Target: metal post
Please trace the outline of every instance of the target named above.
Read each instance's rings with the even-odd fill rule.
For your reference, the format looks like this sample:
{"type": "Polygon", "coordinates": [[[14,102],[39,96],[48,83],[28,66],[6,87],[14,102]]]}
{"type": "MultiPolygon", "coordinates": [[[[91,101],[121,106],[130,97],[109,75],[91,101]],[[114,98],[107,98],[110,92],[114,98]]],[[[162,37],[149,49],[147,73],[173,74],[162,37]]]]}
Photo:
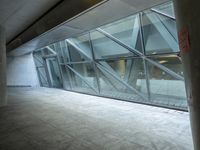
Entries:
{"type": "Polygon", "coordinates": [[[144,58],[146,57],[145,44],[144,40],[144,36],[143,25],[144,27],[142,20],[142,11],[139,15],[140,28],[140,32],[138,33],[140,33],[140,37],[139,38],[141,39],[141,43],[144,57],[141,59],[143,59],[144,69],[146,80],[147,91],[148,97],[149,102],[151,99],[150,83],[149,74],[149,70],[148,65],[145,59],[144,58]]]}
{"type": "Polygon", "coordinates": [[[99,73],[97,69],[96,63],[94,62],[96,62],[95,57],[94,51],[93,47],[92,40],[90,32],[88,33],[89,35],[89,41],[92,54],[92,62],[93,68],[95,72],[97,85],[98,90],[98,94],[100,94],[101,90],[100,92],[100,78],[99,73]]]}
{"type": "Polygon", "coordinates": [[[175,12],[177,20],[177,24],[179,39],[179,43],[181,51],[182,60],[183,60],[184,71],[186,86],[187,96],[190,114],[191,125],[192,129],[194,148],[196,150],[200,150],[200,42],[199,44],[200,36],[200,19],[199,17],[200,13],[199,4],[200,4],[198,0],[174,0],[174,4],[175,12]]]}
{"type": "Polygon", "coordinates": [[[4,28],[0,26],[0,106],[5,106],[7,103],[7,95],[6,80],[6,41],[5,30],[4,28]]]}

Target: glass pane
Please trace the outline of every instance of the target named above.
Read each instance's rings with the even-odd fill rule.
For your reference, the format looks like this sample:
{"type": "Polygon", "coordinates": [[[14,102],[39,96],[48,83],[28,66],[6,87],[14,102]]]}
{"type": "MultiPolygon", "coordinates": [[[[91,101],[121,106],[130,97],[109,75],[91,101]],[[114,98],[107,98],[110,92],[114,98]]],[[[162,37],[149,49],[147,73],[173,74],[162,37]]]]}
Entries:
{"type": "Polygon", "coordinates": [[[178,38],[176,25],[176,21],[172,19],[162,15],[158,14],[155,15],[158,16],[161,21],[162,19],[162,22],[165,26],[176,41],[178,41],[178,38]]]}
{"type": "Polygon", "coordinates": [[[87,81],[87,83],[93,87],[97,92],[98,88],[97,83],[96,76],[95,72],[91,63],[85,63],[81,64],[73,64],[71,65],[74,70],[80,75],[81,75],[82,78],[87,81]]]}
{"type": "Polygon", "coordinates": [[[40,51],[36,51],[38,52],[34,52],[33,55],[34,60],[36,67],[40,67],[44,66],[44,64],[42,56],[42,52],[40,51]]]}
{"type": "MultiPolygon", "coordinates": [[[[46,47],[42,49],[42,56],[45,56],[55,54],[47,48],[46,47]]],[[[53,50],[52,47],[51,45],[51,47],[49,45],[49,49],[50,48],[53,50]]],[[[53,46],[53,47],[54,47],[55,46],[53,46]]]]}
{"type": "Polygon", "coordinates": [[[47,78],[45,69],[44,65],[44,61],[42,57],[42,51],[36,51],[38,52],[34,52],[33,55],[34,60],[38,76],[38,78],[40,82],[40,86],[45,87],[49,87],[47,78]]]}
{"type": "Polygon", "coordinates": [[[97,31],[93,31],[92,33],[91,31],[91,36],[93,47],[94,52],[95,54],[95,58],[98,59],[113,58],[120,57],[124,57],[133,56],[134,54],[128,50],[118,44],[110,39],[104,36],[104,35],[97,31]]]}
{"type": "Polygon", "coordinates": [[[114,60],[104,61],[98,62],[105,67],[114,75],[118,76],[120,79],[121,80],[126,83],[130,86],[132,87],[139,92],[146,95],[147,97],[146,75],[145,77],[144,65],[143,60],[140,58],[136,58],[132,59],[126,59],[114,60]]]}
{"type": "Polygon", "coordinates": [[[69,56],[69,54],[67,44],[65,41],[66,40],[60,42],[60,43],[63,54],[64,63],[65,61],[66,63],[70,61],[69,56]]]}
{"type": "Polygon", "coordinates": [[[186,95],[185,86],[183,81],[176,79],[157,67],[149,63],[147,63],[148,65],[149,74],[150,84],[151,98],[153,103],[155,103],[166,106],[170,107],[183,108],[187,108],[186,95]]]}
{"type": "Polygon", "coordinates": [[[71,62],[78,62],[92,60],[92,55],[91,48],[89,40],[89,34],[86,34],[75,38],[71,38],[67,40],[68,46],[69,46],[69,50],[71,58],[71,62]]]}
{"type": "Polygon", "coordinates": [[[176,73],[181,76],[183,76],[183,68],[182,64],[181,59],[179,56],[175,55],[171,54],[173,55],[160,56],[148,57],[152,60],[153,60],[158,63],[166,67],[176,73]]]}
{"type": "MultiPolygon", "coordinates": [[[[99,63],[98,67],[99,69],[98,70],[100,86],[100,93],[103,95],[111,97],[123,99],[131,101],[144,101],[144,100],[138,93],[140,93],[142,89],[141,86],[141,82],[138,80],[140,80],[135,74],[135,79],[133,80],[130,78],[131,74],[126,80],[126,71],[130,70],[132,68],[128,68],[128,66],[126,66],[125,61],[126,60],[120,60],[111,62],[113,61],[106,62],[104,61],[99,63]],[[135,84],[132,82],[135,81],[135,84]],[[127,68],[129,69],[127,70],[125,69],[127,68]]],[[[146,86],[146,81],[144,85],[146,86]]]]}
{"type": "Polygon", "coordinates": [[[63,86],[64,89],[68,90],[120,99],[129,101],[149,103],[156,105],[174,108],[179,108],[187,110],[187,105],[185,87],[184,82],[180,80],[183,76],[183,71],[181,59],[177,54],[180,52],[178,42],[175,15],[174,17],[173,3],[169,2],[136,14],[102,26],[98,28],[78,36],[67,39],[50,45],[41,49],[34,54],[35,63],[42,86],[46,86],[51,85],[50,81],[52,81],[54,87],[59,87],[63,86]],[[55,51],[58,55],[59,63],[55,64],[54,60],[51,59],[55,51]],[[47,61],[47,70],[43,67],[46,63],[42,57],[43,56],[51,55],[50,58],[45,57],[47,61]],[[136,49],[139,53],[135,54],[131,49],[136,49]],[[60,75],[58,70],[60,67],[60,75]],[[164,71],[162,70],[168,69],[168,71],[164,71]]]}
{"type": "Polygon", "coordinates": [[[128,46],[132,47],[132,48],[136,49],[141,52],[142,52],[141,41],[137,38],[140,38],[140,32],[139,34],[140,28],[139,15],[133,15],[135,16],[128,17],[118,21],[112,23],[101,27],[101,29],[115,37],[121,41],[128,46]]]}
{"type": "Polygon", "coordinates": [[[64,58],[62,52],[61,46],[60,42],[58,42],[54,44],[54,48],[56,48],[54,50],[57,54],[59,62],[60,63],[64,63],[64,58]]]}
{"type": "MultiPolygon", "coordinates": [[[[151,11],[145,11],[142,16],[143,28],[144,42],[145,46],[146,54],[153,54],[166,53],[179,52],[179,47],[177,41],[173,35],[169,31],[169,29],[163,24],[167,24],[166,21],[171,19],[169,18],[159,18],[159,16],[155,13],[151,11]]],[[[175,31],[171,31],[171,32],[175,32],[177,30],[173,30],[175,31]]],[[[174,33],[175,36],[176,33],[174,33]]],[[[169,25],[169,22],[168,23],[169,25]]]]}
{"type": "Polygon", "coordinates": [[[96,78],[94,74],[94,70],[90,67],[89,68],[89,64],[75,64],[77,65],[69,66],[68,65],[68,70],[70,73],[71,78],[71,82],[72,90],[80,92],[92,94],[96,94],[98,93],[97,86],[96,78]]]}
{"type": "Polygon", "coordinates": [[[46,73],[45,68],[41,67],[36,69],[38,70],[37,71],[40,82],[40,85],[43,87],[49,87],[46,73]]]}
{"type": "Polygon", "coordinates": [[[49,73],[50,79],[53,87],[58,88],[62,88],[62,81],[59,67],[58,63],[56,59],[57,58],[49,58],[45,61],[47,61],[47,66],[49,73]]]}
{"type": "Polygon", "coordinates": [[[55,49],[55,45],[53,44],[52,44],[48,46],[50,47],[50,48],[54,50],[55,49]]]}
{"type": "Polygon", "coordinates": [[[128,90],[126,86],[119,81],[117,80],[111,75],[103,69],[99,67],[98,71],[99,77],[100,88],[100,92],[102,95],[116,98],[121,98],[125,93],[125,91],[131,95],[131,92],[133,91],[128,90]]]}
{"type": "Polygon", "coordinates": [[[67,90],[71,90],[71,82],[70,84],[71,79],[69,71],[64,65],[61,65],[62,76],[63,82],[63,88],[67,90]]]}
{"type": "Polygon", "coordinates": [[[154,9],[158,11],[160,11],[160,12],[173,17],[175,18],[175,15],[173,7],[174,9],[173,4],[171,1],[170,3],[166,3],[162,5],[157,6],[152,9],[154,9]]]}

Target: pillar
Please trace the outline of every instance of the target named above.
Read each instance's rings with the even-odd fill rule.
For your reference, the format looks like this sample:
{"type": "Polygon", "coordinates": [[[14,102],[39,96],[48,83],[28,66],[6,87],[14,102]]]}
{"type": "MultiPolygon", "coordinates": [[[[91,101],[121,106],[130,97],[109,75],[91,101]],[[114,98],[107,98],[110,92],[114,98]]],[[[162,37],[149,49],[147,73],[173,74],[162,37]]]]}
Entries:
{"type": "Polygon", "coordinates": [[[3,106],[5,106],[7,102],[7,95],[6,80],[6,43],[5,30],[4,28],[0,26],[0,107],[3,106]]]}
{"type": "Polygon", "coordinates": [[[181,49],[181,56],[183,61],[185,80],[186,85],[187,97],[189,108],[191,124],[193,138],[194,148],[196,150],[200,150],[200,8],[200,4],[199,0],[174,0],[174,7],[176,16],[178,32],[180,49],[181,49]]]}

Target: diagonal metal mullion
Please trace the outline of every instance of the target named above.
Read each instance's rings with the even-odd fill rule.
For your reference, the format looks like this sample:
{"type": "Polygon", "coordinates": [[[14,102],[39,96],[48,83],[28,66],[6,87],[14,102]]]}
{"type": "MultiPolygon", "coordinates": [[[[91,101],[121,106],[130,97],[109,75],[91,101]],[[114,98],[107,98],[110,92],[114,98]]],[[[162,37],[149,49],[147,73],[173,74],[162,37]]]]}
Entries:
{"type": "Polygon", "coordinates": [[[91,35],[90,31],[88,34],[89,38],[89,42],[92,54],[92,62],[94,71],[96,76],[95,76],[98,89],[99,95],[100,93],[100,82],[99,73],[97,69],[97,67],[95,61],[95,56],[94,49],[91,36],[91,35]]]}
{"type": "MultiPolygon", "coordinates": [[[[110,79],[111,78],[106,77],[106,74],[102,71],[100,72],[104,75],[101,77],[105,79],[103,80],[107,80],[115,90],[119,91],[119,89],[114,85],[110,79]]],[[[97,66],[97,67],[100,71],[102,69],[97,66]]]]}
{"type": "Polygon", "coordinates": [[[98,63],[110,70],[111,73],[117,75],[115,76],[119,76],[113,68],[105,61],[101,62],[103,61],[99,61],[98,63]]]}
{"type": "Polygon", "coordinates": [[[103,69],[104,70],[116,79],[130,90],[132,90],[133,91],[144,99],[147,100],[147,98],[141,93],[131,86],[122,80],[117,76],[113,74],[105,67],[100,64],[96,65],[101,69],[103,69]]]}
{"type": "Polygon", "coordinates": [[[57,56],[57,54],[53,49],[48,46],[44,47],[46,48],[54,54],[56,54],[57,56]]]}
{"type": "Polygon", "coordinates": [[[45,77],[38,68],[38,71],[42,78],[47,82],[46,78],[45,77]]]}
{"type": "Polygon", "coordinates": [[[41,64],[43,64],[43,63],[39,58],[39,57],[34,55],[33,57],[41,64]]]}
{"type": "Polygon", "coordinates": [[[154,8],[150,9],[150,10],[159,14],[163,16],[167,17],[171,19],[176,20],[176,18],[172,16],[158,10],[154,8]]]}
{"type": "MultiPolygon", "coordinates": [[[[63,43],[60,43],[64,41],[60,41],[59,43],[61,54],[61,60],[63,57],[64,65],[63,63],[65,72],[66,71],[65,64],[66,66],[66,61],[64,55],[63,48],[61,44],[63,43]]],[[[64,87],[64,82],[65,84],[64,79],[64,75],[62,67],[62,64],[58,64],[60,68],[60,73],[62,74],[60,74],[62,78],[62,79],[63,89],[64,87]]],[[[71,88],[71,83],[70,85],[70,90],[71,88]]],[[[67,75],[69,78],[68,74],[67,72],[67,75]]]]}
{"type": "Polygon", "coordinates": [[[139,27],[140,29],[139,22],[139,15],[138,13],[134,19],[134,24],[132,30],[132,42],[131,42],[133,47],[136,47],[138,37],[139,33],[139,27]]]}
{"type": "Polygon", "coordinates": [[[84,79],[84,76],[83,78],[81,74],[80,74],[70,66],[69,65],[65,65],[73,72],[80,78],[90,87],[97,93],[99,92],[97,91],[96,90],[93,86],[90,85],[90,83],[88,83],[88,81],[84,79]]]}
{"type": "Polygon", "coordinates": [[[152,60],[151,60],[138,51],[126,45],[121,41],[118,39],[117,39],[108,33],[103,30],[99,28],[96,30],[98,31],[106,36],[112,40],[116,42],[122,46],[123,46],[124,44],[126,49],[127,47],[136,53],[142,58],[145,60],[146,60],[152,64],[156,66],[162,70],[166,72],[175,78],[180,80],[184,80],[184,78],[173,71],[164,66],[163,66],[156,62],[152,60]]]}
{"type": "Polygon", "coordinates": [[[40,75],[39,72],[39,68],[36,67],[36,69],[37,75],[39,80],[40,86],[44,86],[42,84],[42,80],[40,75]]]}
{"type": "Polygon", "coordinates": [[[64,64],[65,62],[64,55],[63,48],[61,44],[61,42],[62,42],[64,41],[60,41],[59,43],[61,54],[61,58],[62,56],[61,60],[63,57],[64,64]]]}
{"type": "Polygon", "coordinates": [[[91,58],[86,54],[83,52],[83,50],[76,45],[71,41],[67,39],[66,42],[70,44],[72,46],[77,50],[88,59],[92,61],[92,58],[91,58]]]}
{"type": "MultiPolygon", "coordinates": [[[[145,74],[146,82],[147,91],[149,100],[151,99],[151,91],[150,87],[149,72],[149,68],[148,68],[146,60],[144,58],[142,59],[143,63],[144,69],[145,74]]],[[[141,44],[144,56],[146,54],[146,50],[144,38],[144,32],[143,27],[144,27],[142,19],[142,13],[143,12],[139,13],[139,18],[140,28],[140,32],[139,30],[140,34],[140,37],[139,37],[141,40],[141,44]]]]}
{"type": "MultiPolygon", "coordinates": [[[[64,80],[61,67],[59,62],[61,62],[58,52],[57,52],[48,46],[46,47],[54,54],[52,55],[56,55],[54,57],[56,61],[57,65],[58,63],[58,68],[61,80],[60,78],[60,81],[63,88],[63,86],[64,80]]],[[[60,41],[57,45],[55,44],[53,45],[55,49],[60,48],[61,54],[62,52],[60,41]]]]}
{"type": "MultiPolygon", "coordinates": [[[[160,15],[155,13],[156,16],[163,25],[167,30],[172,37],[173,37],[175,41],[178,42],[176,38],[175,36],[174,38],[174,36],[170,31],[166,24],[162,19],[160,15]]],[[[177,44],[178,44],[179,43],[177,43],[177,44]]]]}
{"type": "Polygon", "coordinates": [[[127,80],[127,83],[129,79],[131,74],[131,69],[133,65],[133,59],[128,59],[127,61],[126,70],[125,77],[124,78],[126,82],[127,80]]]}
{"type": "Polygon", "coordinates": [[[96,67],[100,70],[101,70],[102,75],[103,73],[103,77],[101,78],[105,78],[114,88],[114,89],[118,91],[119,89],[114,85],[110,79],[111,78],[106,77],[106,73],[105,75],[104,71],[102,71],[102,68],[98,67],[96,62],[96,67]]]}
{"type": "Polygon", "coordinates": [[[120,45],[128,50],[138,56],[142,55],[142,53],[140,53],[140,52],[125,44],[123,42],[111,35],[100,28],[97,28],[96,30],[110,39],[120,45]]]}
{"type": "MultiPolygon", "coordinates": [[[[180,80],[184,81],[184,78],[181,76],[175,73],[169,69],[165,67],[164,69],[162,69],[162,70],[176,78],[180,80]]],[[[162,68],[165,66],[163,66],[152,60],[148,58],[146,58],[147,61],[152,64],[158,67],[158,68],[162,68]]]]}
{"type": "Polygon", "coordinates": [[[45,59],[47,58],[50,58],[57,57],[57,54],[52,54],[43,56],[41,57],[45,59]]]}
{"type": "MultiPolygon", "coordinates": [[[[43,62],[44,66],[44,67],[47,79],[48,87],[52,87],[52,82],[51,81],[49,72],[46,59],[44,57],[43,60],[44,64],[43,62]]],[[[42,56],[45,56],[44,51],[42,51],[42,56]]]]}
{"type": "Polygon", "coordinates": [[[175,51],[179,49],[178,43],[177,42],[168,30],[163,24],[158,17],[157,15],[156,17],[156,13],[152,12],[154,13],[148,14],[147,12],[146,16],[147,16],[149,20],[152,24],[157,30],[162,37],[167,43],[172,50],[175,51]]]}
{"type": "Polygon", "coordinates": [[[43,78],[43,80],[47,83],[48,83],[45,77],[38,68],[39,75],[43,78]]]}
{"type": "MultiPolygon", "coordinates": [[[[98,62],[99,64],[108,69],[109,69],[110,73],[111,73],[116,76],[119,77],[119,76],[116,72],[111,66],[110,68],[110,65],[106,62],[105,61],[103,62],[99,61],[101,62],[98,62]]],[[[130,76],[131,69],[130,71],[129,69],[129,73],[128,76],[130,76]]],[[[131,61],[131,67],[133,63],[131,61]]]]}
{"type": "MultiPolygon", "coordinates": [[[[68,61],[66,59],[65,63],[67,63],[67,62],[71,63],[71,56],[69,48],[69,45],[65,39],[64,43],[66,48],[66,50],[68,61]]],[[[64,52],[64,51],[63,50],[63,52],[64,52]]]]}

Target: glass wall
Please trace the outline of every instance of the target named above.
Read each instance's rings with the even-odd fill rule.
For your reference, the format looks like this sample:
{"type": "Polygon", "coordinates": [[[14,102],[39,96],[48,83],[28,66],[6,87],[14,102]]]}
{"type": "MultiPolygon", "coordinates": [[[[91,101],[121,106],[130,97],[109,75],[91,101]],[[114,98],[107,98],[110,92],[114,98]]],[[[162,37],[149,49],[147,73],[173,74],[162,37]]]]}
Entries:
{"type": "Polygon", "coordinates": [[[187,110],[187,106],[183,72],[179,50],[176,27],[176,23],[173,10],[173,3],[169,2],[164,4],[125,18],[77,36],[47,46],[34,52],[35,62],[41,86],[52,87],[89,94],[114,98],[129,101],[179,109],[187,110]],[[49,70],[49,61],[51,61],[53,65],[52,64],[49,70]]]}

